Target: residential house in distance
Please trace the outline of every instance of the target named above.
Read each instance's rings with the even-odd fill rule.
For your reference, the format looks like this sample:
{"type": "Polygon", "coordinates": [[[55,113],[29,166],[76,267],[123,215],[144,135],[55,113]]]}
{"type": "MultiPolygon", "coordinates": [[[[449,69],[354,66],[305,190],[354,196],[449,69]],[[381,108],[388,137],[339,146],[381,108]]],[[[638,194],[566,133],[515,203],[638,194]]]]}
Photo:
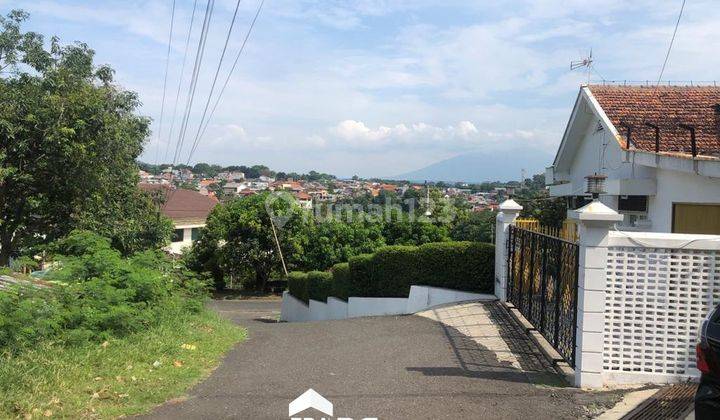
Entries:
{"type": "Polygon", "coordinates": [[[552,166],[546,169],[546,181],[551,197],[566,197],[569,208],[576,209],[588,202],[585,177],[598,173],[607,176],[602,202],[625,216],[621,228],[627,230],[682,233],[720,234],[720,88],[692,86],[623,86],[592,85],[581,87],[563,137],[552,166]]]}
{"type": "Polygon", "coordinates": [[[234,196],[238,195],[242,191],[248,188],[247,184],[240,182],[228,182],[222,187],[223,193],[229,196],[234,196]]]}
{"type": "Polygon", "coordinates": [[[214,197],[204,195],[196,191],[184,189],[171,189],[167,186],[155,184],[140,184],[140,188],[148,192],[159,191],[163,196],[164,202],[161,212],[173,221],[174,229],[171,243],[166,249],[169,253],[179,254],[188,247],[198,238],[199,229],[205,226],[207,218],[214,207],[218,204],[218,200],[214,197]]]}
{"type": "Polygon", "coordinates": [[[245,180],[245,175],[243,172],[236,171],[232,172],[221,172],[215,177],[219,180],[224,180],[230,182],[241,181],[245,180]]]}
{"type": "Polygon", "coordinates": [[[307,193],[303,191],[298,191],[300,192],[294,192],[293,194],[297,200],[299,205],[304,209],[308,209],[309,210],[313,208],[313,203],[312,196],[307,193]]]}

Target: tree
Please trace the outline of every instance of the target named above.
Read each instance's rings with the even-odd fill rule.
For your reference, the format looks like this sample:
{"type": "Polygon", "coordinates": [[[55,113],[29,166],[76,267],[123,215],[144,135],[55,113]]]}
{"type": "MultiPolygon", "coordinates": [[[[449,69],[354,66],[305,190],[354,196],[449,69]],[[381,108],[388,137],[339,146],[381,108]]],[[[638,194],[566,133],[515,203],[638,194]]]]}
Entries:
{"type": "Polygon", "coordinates": [[[394,212],[391,218],[383,227],[383,236],[388,245],[419,245],[431,242],[441,242],[449,240],[449,236],[448,227],[434,224],[422,217],[409,216],[406,213],[394,212]]]}
{"type": "Polygon", "coordinates": [[[488,242],[492,242],[492,231],[495,220],[495,213],[491,211],[483,211],[481,212],[462,212],[454,222],[450,232],[451,238],[456,241],[465,241],[488,242]]]}
{"type": "Polygon", "coordinates": [[[213,165],[206,163],[196,163],[192,168],[192,172],[197,175],[200,175],[208,177],[215,177],[218,173],[222,171],[222,167],[218,165],[213,165]]]}
{"type": "Polygon", "coordinates": [[[211,213],[201,237],[192,248],[189,263],[194,270],[210,272],[215,279],[216,287],[222,288],[226,277],[247,279],[246,286],[251,289],[262,291],[273,272],[281,270],[281,261],[277,243],[288,261],[293,254],[300,253],[307,237],[306,232],[307,227],[301,210],[294,200],[268,193],[262,193],[240,199],[235,199],[216,207],[211,213]],[[274,234],[270,212],[275,218],[276,228],[274,234]],[[276,243],[275,233],[279,239],[276,243]]]}
{"type": "Polygon", "coordinates": [[[348,261],[350,257],[373,252],[378,248],[385,245],[385,241],[382,235],[382,224],[366,221],[356,221],[347,223],[343,221],[330,219],[310,226],[308,230],[308,239],[302,253],[291,256],[294,263],[306,270],[325,270],[338,263],[348,261]]]}
{"type": "Polygon", "coordinates": [[[93,63],[94,52],[86,44],[60,45],[56,37],[49,42],[49,50],[45,50],[42,36],[33,32],[21,32],[20,24],[29,16],[21,11],[12,11],[4,18],[0,18],[0,69],[4,74],[0,80],[0,202],[0,264],[6,264],[10,256],[22,249],[62,237],[78,226],[88,225],[115,235],[114,228],[122,226],[119,236],[113,237],[114,242],[136,244],[125,248],[134,249],[152,242],[156,246],[167,238],[160,238],[166,226],[138,192],[138,167],[136,160],[149,133],[149,119],[135,115],[140,103],[135,93],[122,90],[112,83],[113,70],[106,66],[96,67],[93,63]],[[124,229],[141,229],[133,234],[124,229]],[[153,225],[160,220],[160,227],[153,225]]]}

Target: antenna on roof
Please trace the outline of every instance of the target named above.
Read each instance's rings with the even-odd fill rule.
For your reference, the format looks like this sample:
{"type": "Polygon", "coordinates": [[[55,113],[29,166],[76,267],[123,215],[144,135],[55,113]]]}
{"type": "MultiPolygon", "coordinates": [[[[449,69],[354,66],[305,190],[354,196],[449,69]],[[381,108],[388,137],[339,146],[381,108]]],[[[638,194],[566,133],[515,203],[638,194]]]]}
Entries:
{"type": "Polygon", "coordinates": [[[592,49],[590,49],[589,55],[581,60],[577,60],[571,61],[570,66],[570,70],[572,71],[583,67],[587,69],[587,83],[590,84],[590,74],[592,69],[593,59],[592,53],[592,49]]]}

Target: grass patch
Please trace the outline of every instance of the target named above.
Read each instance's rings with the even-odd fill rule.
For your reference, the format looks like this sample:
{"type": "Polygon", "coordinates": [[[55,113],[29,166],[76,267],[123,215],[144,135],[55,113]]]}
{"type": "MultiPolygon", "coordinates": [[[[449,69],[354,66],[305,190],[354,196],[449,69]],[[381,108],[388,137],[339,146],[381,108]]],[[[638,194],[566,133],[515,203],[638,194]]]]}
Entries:
{"type": "Polygon", "coordinates": [[[219,363],[219,358],[236,343],[245,338],[245,331],[205,309],[199,313],[170,317],[151,329],[122,338],[111,339],[101,344],[96,343],[70,346],[46,342],[14,356],[0,356],[0,418],[16,417],[27,418],[58,417],[76,418],[85,417],[109,418],[140,413],[172,398],[183,395],[189,387],[207,376],[219,363]]]}

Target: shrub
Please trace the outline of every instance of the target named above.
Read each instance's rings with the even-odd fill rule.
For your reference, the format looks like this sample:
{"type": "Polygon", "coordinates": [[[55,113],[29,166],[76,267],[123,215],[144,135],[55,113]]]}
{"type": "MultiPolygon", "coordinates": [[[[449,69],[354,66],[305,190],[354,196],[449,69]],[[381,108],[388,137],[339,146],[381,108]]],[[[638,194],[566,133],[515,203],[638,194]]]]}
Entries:
{"type": "Polygon", "coordinates": [[[333,277],[332,273],[320,271],[312,271],[307,274],[307,278],[308,298],[318,301],[325,302],[328,296],[330,296],[332,289],[333,277]]]}
{"type": "Polygon", "coordinates": [[[361,255],[350,258],[348,263],[349,265],[349,274],[350,280],[348,289],[349,291],[349,296],[364,296],[371,297],[380,295],[373,294],[374,289],[373,288],[374,283],[373,272],[373,254],[361,254],[361,255]]]}
{"type": "Polygon", "coordinates": [[[308,289],[308,277],[307,273],[295,271],[289,273],[287,278],[288,286],[288,290],[290,294],[298,299],[303,301],[307,303],[309,298],[308,289]]]}
{"type": "Polygon", "coordinates": [[[54,255],[59,265],[51,271],[48,278],[56,283],[53,287],[43,288],[32,286],[19,287],[0,293],[0,353],[15,353],[46,339],[69,344],[77,344],[90,340],[103,340],[113,337],[120,337],[154,327],[164,318],[201,311],[204,285],[199,279],[185,275],[176,269],[162,253],[149,251],[137,254],[129,258],[122,258],[119,252],[111,248],[108,240],[88,232],[75,232],[67,238],[54,245],[55,249],[65,251],[68,255],[54,255]]]}
{"type": "Polygon", "coordinates": [[[26,274],[33,270],[37,269],[39,267],[39,263],[32,258],[28,256],[22,256],[13,260],[11,266],[13,271],[17,272],[21,272],[26,274]]]}
{"type": "Polygon", "coordinates": [[[333,266],[331,270],[332,276],[332,287],[330,296],[345,300],[347,300],[350,295],[350,272],[349,263],[340,263],[333,266]]]}
{"type": "Polygon", "coordinates": [[[323,301],[329,296],[346,299],[351,296],[364,297],[408,297],[411,285],[422,285],[483,293],[492,293],[494,286],[494,248],[493,244],[470,242],[441,242],[424,244],[420,246],[390,246],[381,248],[374,254],[365,254],[350,258],[349,262],[335,265],[330,273],[320,272],[294,273],[296,285],[290,286],[290,293],[307,302],[308,298],[323,301]]]}

